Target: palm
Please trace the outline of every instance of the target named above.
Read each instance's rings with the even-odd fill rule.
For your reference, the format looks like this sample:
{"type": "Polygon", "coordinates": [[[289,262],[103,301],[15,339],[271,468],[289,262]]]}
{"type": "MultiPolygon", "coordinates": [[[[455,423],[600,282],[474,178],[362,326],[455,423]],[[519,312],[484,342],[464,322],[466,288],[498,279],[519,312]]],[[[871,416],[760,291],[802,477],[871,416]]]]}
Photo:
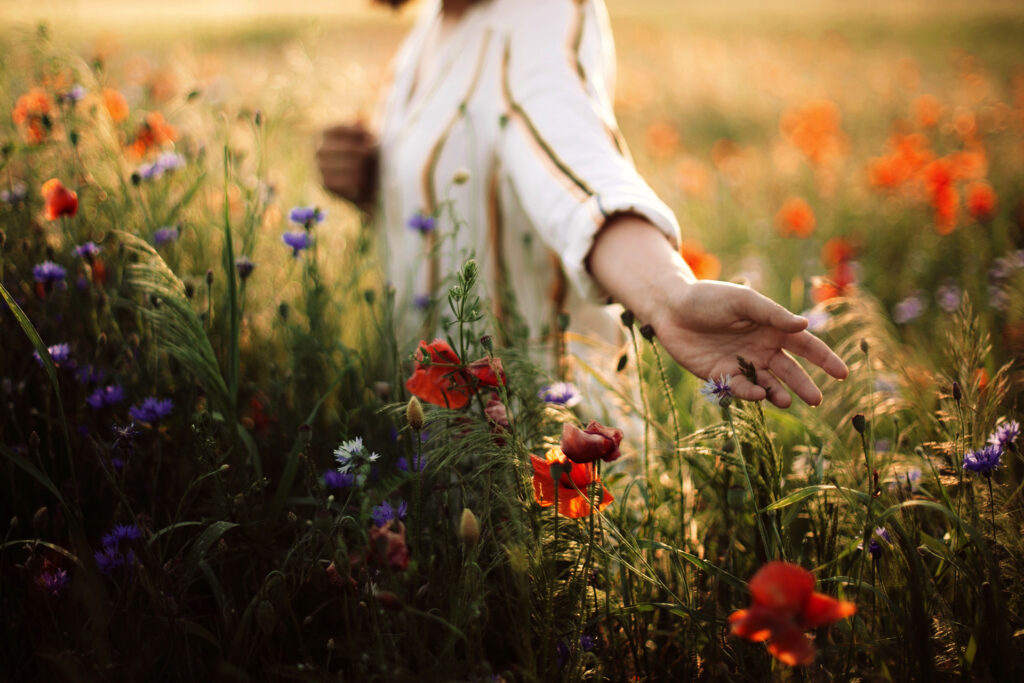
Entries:
{"type": "Polygon", "coordinates": [[[684,367],[702,379],[731,375],[733,390],[741,399],[758,400],[766,396],[779,407],[787,407],[791,402],[786,385],[806,402],[814,406],[821,401],[821,393],[811,379],[790,354],[801,356],[838,378],[846,377],[846,366],[826,345],[805,329],[807,320],[794,316],[777,304],[747,288],[722,282],[702,281],[691,286],[682,301],[671,307],[669,313],[654,325],[658,338],[669,353],[684,367]],[[738,356],[753,364],[757,374],[757,385],[740,375],[738,356]]]}

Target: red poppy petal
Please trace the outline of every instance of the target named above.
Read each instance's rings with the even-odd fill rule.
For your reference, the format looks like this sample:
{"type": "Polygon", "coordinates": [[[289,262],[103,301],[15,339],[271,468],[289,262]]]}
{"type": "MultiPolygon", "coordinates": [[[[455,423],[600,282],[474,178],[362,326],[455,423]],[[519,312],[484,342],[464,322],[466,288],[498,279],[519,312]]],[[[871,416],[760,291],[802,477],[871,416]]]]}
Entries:
{"type": "Polygon", "coordinates": [[[501,361],[500,359],[491,357],[478,360],[471,363],[467,366],[466,371],[471,375],[477,379],[479,383],[485,386],[495,387],[500,386],[505,384],[506,378],[501,361]]]}
{"type": "Polygon", "coordinates": [[[732,634],[753,642],[762,642],[771,638],[774,631],[783,630],[791,625],[785,619],[781,622],[773,613],[763,608],[754,607],[750,609],[734,612],[729,618],[732,634]]]}
{"type": "MultiPolygon", "coordinates": [[[[588,516],[593,513],[593,507],[587,495],[582,495],[575,489],[567,489],[560,486],[559,493],[558,512],[564,516],[572,518],[579,518],[588,516]]],[[[603,511],[613,500],[611,493],[600,483],[602,493],[597,508],[603,511]]],[[[586,493],[587,489],[581,489],[586,493]]]]}
{"type": "Polygon", "coordinates": [[[550,463],[546,460],[531,454],[530,459],[534,474],[532,480],[536,502],[544,508],[555,504],[555,486],[550,473],[550,463]]]}
{"type": "Polygon", "coordinates": [[[770,653],[784,663],[790,666],[806,665],[812,662],[815,656],[815,650],[812,640],[797,627],[792,627],[773,637],[768,646],[770,653]]]}
{"type": "Polygon", "coordinates": [[[851,602],[841,601],[821,593],[813,592],[803,609],[802,616],[803,625],[807,628],[814,628],[835,622],[841,619],[851,616],[856,613],[856,605],[851,602]]]}
{"type": "Polygon", "coordinates": [[[797,565],[779,561],[774,561],[766,564],[750,579],[749,586],[754,603],[793,615],[799,614],[803,606],[813,591],[815,580],[811,573],[797,565]]]}

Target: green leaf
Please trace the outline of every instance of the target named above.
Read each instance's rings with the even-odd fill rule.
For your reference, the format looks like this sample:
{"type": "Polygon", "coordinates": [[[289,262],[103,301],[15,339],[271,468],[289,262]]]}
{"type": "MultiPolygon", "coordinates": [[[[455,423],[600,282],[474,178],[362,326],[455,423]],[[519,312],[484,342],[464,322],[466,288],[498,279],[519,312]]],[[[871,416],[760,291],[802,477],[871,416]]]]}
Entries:
{"type": "Polygon", "coordinates": [[[837,491],[851,495],[862,502],[867,502],[867,494],[858,490],[831,484],[819,484],[805,487],[797,490],[767,506],[758,511],[760,513],[784,508],[804,500],[822,491],[837,491]]]}
{"type": "Polygon", "coordinates": [[[216,521],[209,525],[192,544],[184,564],[184,571],[186,576],[190,576],[204,558],[210,547],[215,543],[229,530],[240,525],[225,521],[216,521]]]}

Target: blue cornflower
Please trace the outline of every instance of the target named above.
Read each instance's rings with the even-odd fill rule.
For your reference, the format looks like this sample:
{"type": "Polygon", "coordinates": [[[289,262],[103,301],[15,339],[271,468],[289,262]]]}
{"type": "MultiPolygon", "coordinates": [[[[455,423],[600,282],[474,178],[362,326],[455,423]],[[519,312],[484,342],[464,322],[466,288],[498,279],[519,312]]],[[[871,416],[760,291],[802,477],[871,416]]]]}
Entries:
{"type": "Polygon", "coordinates": [[[102,537],[101,542],[104,547],[118,549],[122,543],[140,540],[143,536],[138,526],[134,524],[126,525],[121,524],[116,526],[107,534],[102,537]]]}
{"type": "Polygon", "coordinates": [[[62,590],[71,582],[66,570],[62,569],[58,569],[55,571],[45,571],[39,574],[37,578],[37,583],[45,592],[53,597],[57,597],[62,590]]]}
{"type": "Polygon", "coordinates": [[[324,472],[323,477],[323,482],[326,488],[337,490],[341,490],[352,487],[356,482],[356,475],[351,472],[342,472],[332,469],[324,472]]]}
{"type": "Polygon", "coordinates": [[[165,226],[156,230],[153,236],[153,239],[155,246],[160,247],[176,241],[179,237],[179,230],[175,227],[165,226]]]}
{"type": "Polygon", "coordinates": [[[570,653],[569,649],[566,643],[560,640],[556,645],[556,662],[559,667],[563,667],[568,660],[570,653]]]}
{"type": "Polygon", "coordinates": [[[125,400],[126,396],[124,389],[121,385],[111,385],[95,389],[85,400],[93,409],[98,410],[104,407],[115,405],[125,400]]]}
{"type": "Polygon", "coordinates": [[[83,258],[90,262],[102,251],[102,247],[90,241],[74,248],[73,253],[78,256],[83,258]]]}
{"type": "MultiPolygon", "coordinates": [[[[426,456],[422,454],[412,457],[413,471],[420,472],[426,467],[426,456]]],[[[397,466],[399,470],[406,472],[410,470],[408,462],[406,458],[399,458],[397,461],[397,466]]]]}
{"type": "Polygon", "coordinates": [[[967,453],[963,459],[963,468],[971,471],[989,476],[994,469],[1000,466],[1000,460],[1003,452],[1002,448],[998,445],[990,443],[978,450],[967,453]]]}
{"type": "Polygon", "coordinates": [[[155,397],[147,397],[139,404],[134,405],[129,408],[129,414],[136,420],[142,422],[154,423],[168,416],[172,411],[173,407],[173,403],[171,399],[159,399],[155,397]]]}
{"type": "Polygon", "coordinates": [[[709,378],[701,388],[700,392],[709,402],[723,405],[732,398],[733,394],[731,383],[731,375],[722,374],[718,379],[709,378]]]}
{"type": "Polygon", "coordinates": [[[996,430],[989,438],[989,444],[995,445],[999,447],[1001,451],[1008,450],[1014,446],[1020,433],[1020,426],[1018,422],[1014,420],[1010,420],[998,426],[996,430]]]}
{"type": "Polygon", "coordinates": [[[431,298],[429,294],[418,294],[413,297],[412,303],[414,308],[421,311],[425,311],[429,309],[431,304],[431,298]]]}
{"type": "Polygon", "coordinates": [[[574,384],[565,382],[555,382],[557,383],[542,387],[538,395],[545,402],[563,406],[570,408],[578,404],[582,401],[582,397],[578,389],[574,384]]]}
{"type": "Polygon", "coordinates": [[[423,235],[430,233],[436,228],[436,218],[421,211],[411,216],[407,221],[406,225],[411,229],[417,231],[423,235]]]}
{"type": "Polygon", "coordinates": [[[580,637],[580,644],[583,651],[586,652],[590,651],[595,646],[596,642],[595,637],[585,634],[580,637]]]}
{"type": "MultiPolygon", "coordinates": [[[[887,530],[883,526],[875,528],[873,537],[869,541],[868,548],[868,552],[871,556],[873,560],[879,560],[884,552],[884,546],[875,536],[883,540],[888,544],[891,544],[892,540],[887,530]]],[[[864,550],[863,541],[857,545],[859,550],[864,550]]]]}
{"type": "Polygon", "coordinates": [[[171,152],[167,152],[160,155],[156,160],[151,163],[140,166],[137,172],[140,177],[147,180],[156,180],[162,177],[165,172],[172,171],[185,165],[185,159],[181,155],[171,152]]]}
{"type": "Polygon", "coordinates": [[[316,207],[295,207],[290,210],[289,219],[293,222],[304,227],[308,230],[314,225],[323,221],[325,217],[325,213],[316,207]]]}
{"type": "Polygon", "coordinates": [[[252,273],[256,265],[247,257],[243,255],[236,259],[235,265],[239,276],[244,282],[252,273]]]}
{"type": "MultiPolygon", "coordinates": [[[[62,343],[47,347],[48,353],[53,363],[57,366],[66,363],[70,360],[70,346],[66,343],[62,343]]],[[[42,359],[37,351],[33,351],[33,356],[40,367],[44,367],[42,359]]]]}
{"type": "Polygon", "coordinates": [[[66,273],[66,269],[51,261],[45,261],[33,267],[33,277],[36,282],[48,285],[64,280],[66,273]]]}
{"type": "Polygon", "coordinates": [[[925,310],[927,303],[922,292],[916,290],[915,292],[895,305],[893,312],[893,320],[900,325],[911,321],[919,317],[925,310]]]}
{"type": "Polygon", "coordinates": [[[110,575],[116,570],[134,564],[135,556],[134,552],[130,550],[124,555],[115,547],[105,547],[95,553],[94,556],[98,569],[105,575],[110,575]]]}
{"type": "Polygon", "coordinates": [[[304,231],[290,231],[283,234],[282,239],[284,243],[293,249],[293,256],[297,259],[301,251],[309,248],[312,244],[312,236],[308,233],[304,231]]]}

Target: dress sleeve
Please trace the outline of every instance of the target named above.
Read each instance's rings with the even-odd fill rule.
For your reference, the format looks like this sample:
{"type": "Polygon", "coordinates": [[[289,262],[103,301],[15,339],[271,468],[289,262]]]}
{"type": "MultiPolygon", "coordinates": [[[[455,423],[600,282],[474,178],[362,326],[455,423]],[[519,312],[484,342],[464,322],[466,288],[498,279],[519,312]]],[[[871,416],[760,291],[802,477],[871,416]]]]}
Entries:
{"type": "Polygon", "coordinates": [[[638,174],[618,133],[609,95],[614,58],[600,0],[513,0],[514,7],[508,18],[501,73],[505,113],[499,147],[503,167],[528,216],[544,242],[559,255],[569,282],[586,298],[597,299],[603,293],[584,267],[596,234],[610,215],[629,211],[644,216],[677,246],[680,231],[674,214],[638,174]]]}

